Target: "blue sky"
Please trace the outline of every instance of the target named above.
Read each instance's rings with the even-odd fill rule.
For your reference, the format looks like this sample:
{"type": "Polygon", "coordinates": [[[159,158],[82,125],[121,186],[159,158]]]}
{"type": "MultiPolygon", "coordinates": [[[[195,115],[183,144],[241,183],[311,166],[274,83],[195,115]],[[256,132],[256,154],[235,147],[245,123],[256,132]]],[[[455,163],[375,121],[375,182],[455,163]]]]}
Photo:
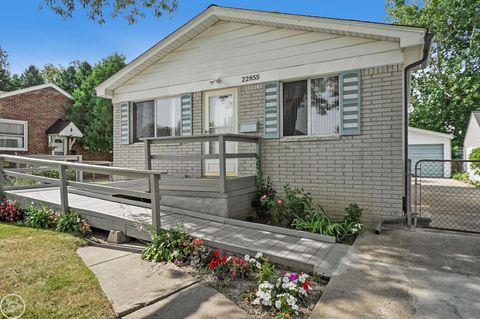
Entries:
{"type": "Polygon", "coordinates": [[[386,22],[385,0],[246,0],[242,1],[212,0],[179,0],[179,7],[174,13],[165,15],[158,19],[151,16],[141,20],[135,25],[129,26],[124,18],[109,19],[105,25],[99,25],[89,20],[81,10],[75,14],[73,18],[65,20],[46,9],[40,9],[43,0],[0,0],[0,45],[9,55],[10,69],[11,73],[21,73],[30,63],[42,68],[47,63],[65,65],[74,60],[86,60],[93,63],[116,51],[125,55],[130,61],[213,3],[225,6],[331,17],[386,22]]]}

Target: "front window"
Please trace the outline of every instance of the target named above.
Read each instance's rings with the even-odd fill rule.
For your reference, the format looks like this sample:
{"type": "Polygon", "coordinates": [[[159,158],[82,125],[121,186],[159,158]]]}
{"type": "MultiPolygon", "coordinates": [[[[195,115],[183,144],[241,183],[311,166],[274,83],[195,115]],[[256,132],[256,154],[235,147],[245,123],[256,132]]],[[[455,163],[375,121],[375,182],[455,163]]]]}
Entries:
{"type": "Polygon", "coordinates": [[[152,137],[181,136],[181,106],[180,97],[173,97],[156,100],[133,103],[133,138],[134,142],[139,142],[143,138],[152,137]]]}
{"type": "Polygon", "coordinates": [[[27,151],[27,135],[28,137],[27,128],[27,121],[22,121],[12,120],[0,119],[0,150],[23,151],[27,151]]]}
{"type": "Polygon", "coordinates": [[[309,135],[319,135],[338,134],[340,127],[339,81],[339,76],[324,77],[300,81],[284,83],[283,88],[283,136],[309,135]]]}

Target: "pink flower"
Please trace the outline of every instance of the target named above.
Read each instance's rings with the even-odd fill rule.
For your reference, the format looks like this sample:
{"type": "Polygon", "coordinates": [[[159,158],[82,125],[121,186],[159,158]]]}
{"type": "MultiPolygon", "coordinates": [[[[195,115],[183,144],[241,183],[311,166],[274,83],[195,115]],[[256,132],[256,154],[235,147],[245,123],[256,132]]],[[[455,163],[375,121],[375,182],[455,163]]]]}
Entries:
{"type": "Polygon", "coordinates": [[[279,199],[277,201],[278,206],[279,205],[283,205],[283,200],[279,199]]]}
{"type": "Polygon", "coordinates": [[[267,196],[265,193],[264,195],[262,195],[260,199],[263,200],[264,200],[268,197],[267,196]]]}

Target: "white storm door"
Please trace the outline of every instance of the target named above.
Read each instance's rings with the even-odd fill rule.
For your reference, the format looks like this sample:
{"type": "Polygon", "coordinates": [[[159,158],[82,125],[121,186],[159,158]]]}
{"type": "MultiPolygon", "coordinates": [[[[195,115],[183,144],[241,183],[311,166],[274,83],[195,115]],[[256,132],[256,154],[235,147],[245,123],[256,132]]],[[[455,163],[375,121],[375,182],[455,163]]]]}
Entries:
{"type": "MultiPolygon", "coordinates": [[[[204,109],[205,112],[204,121],[205,134],[237,133],[236,98],[236,89],[227,89],[223,90],[205,92],[204,109]]],[[[207,176],[219,176],[219,159],[206,159],[204,162],[204,174],[207,176]]],[[[226,174],[230,176],[234,176],[238,175],[238,159],[226,159],[226,174]]],[[[219,142],[207,142],[204,146],[204,150],[205,154],[218,154],[219,150],[219,142]]],[[[226,142],[226,153],[237,153],[238,143],[234,142],[226,142]]]]}

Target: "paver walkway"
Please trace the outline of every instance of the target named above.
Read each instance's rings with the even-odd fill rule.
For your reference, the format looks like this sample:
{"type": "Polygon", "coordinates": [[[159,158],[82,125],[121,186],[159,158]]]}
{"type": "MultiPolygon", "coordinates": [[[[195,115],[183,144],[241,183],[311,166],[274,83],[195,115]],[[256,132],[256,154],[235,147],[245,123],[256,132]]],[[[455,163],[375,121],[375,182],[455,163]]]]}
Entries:
{"type": "Polygon", "coordinates": [[[357,239],[354,246],[341,263],[311,315],[311,319],[337,318],[348,319],[366,318],[405,319],[480,319],[480,236],[458,233],[444,233],[422,230],[412,232],[398,229],[385,231],[380,235],[366,233],[357,239]]]}
{"type": "MultiPolygon", "coordinates": [[[[330,276],[350,247],[344,245],[331,243],[241,226],[227,224],[166,211],[162,211],[161,216],[162,228],[182,227],[193,236],[201,238],[209,245],[236,253],[253,255],[257,252],[261,251],[270,257],[271,261],[299,270],[308,271],[314,271],[327,277],[330,276]]],[[[112,229],[123,230],[130,236],[129,232],[141,233],[138,229],[133,229],[141,223],[151,225],[151,210],[147,208],[119,203],[87,196],[69,193],[68,197],[70,207],[84,215],[92,226],[108,230],[112,229]]],[[[13,196],[24,201],[27,206],[32,201],[56,205],[60,205],[60,197],[58,188],[37,189],[8,191],[6,195],[13,196]]],[[[150,236],[144,231],[143,236],[150,236]]]]}
{"type": "Polygon", "coordinates": [[[77,252],[84,262],[94,273],[99,281],[101,287],[107,297],[110,301],[115,312],[120,317],[132,319],[139,318],[158,318],[181,319],[185,318],[206,319],[222,318],[243,319],[249,318],[245,311],[214,289],[204,285],[171,263],[150,263],[141,260],[140,254],[93,246],[79,248],[77,252]]]}

